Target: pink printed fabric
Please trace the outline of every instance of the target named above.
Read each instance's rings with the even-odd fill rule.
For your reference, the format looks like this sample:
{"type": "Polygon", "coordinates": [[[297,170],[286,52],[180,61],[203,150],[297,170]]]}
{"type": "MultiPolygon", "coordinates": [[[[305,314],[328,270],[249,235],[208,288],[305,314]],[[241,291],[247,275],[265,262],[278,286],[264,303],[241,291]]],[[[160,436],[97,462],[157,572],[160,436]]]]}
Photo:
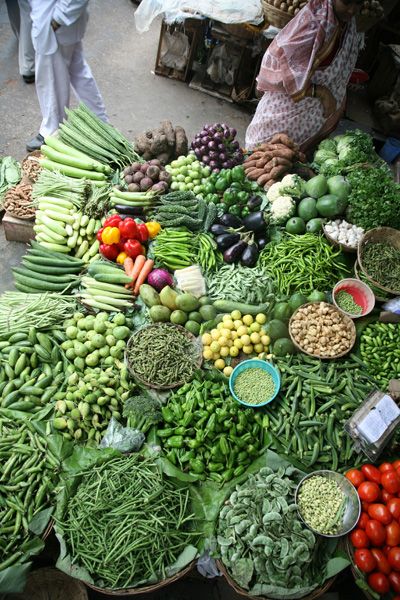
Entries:
{"type": "Polygon", "coordinates": [[[250,151],[259,144],[269,140],[275,133],[284,132],[298,144],[302,145],[315,136],[324,128],[326,121],[321,103],[317,98],[306,97],[296,102],[291,98],[302,91],[302,86],[312,83],[327,86],[336,99],[339,119],[339,111],[345,99],[347,85],[356,63],[361,37],[357,34],[355,18],[347,25],[339,51],[330,65],[313,71],[313,63],[322,46],[328,43],[338,25],[332,9],[331,0],[311,0],[298,14],[278,35],[265,54],[258,81],[258,87],[264,92],[252,121],[247,129],[245,145],[250,151]],[[317,12],[326,28],[324,35],[316,20],[317,12]],[[301,49],[302,43],[309,53],[313,60],[307,58],[306,53],[301,49]],[[308,20],[309,30],[304,27],[303,14],[308,20]],[[316,37],[314,43],[309,39],[311,29],[316,37]],[[283,58],[281,68],[277,61],[279,52],[283,58]],[[298,48],[299,58],[293,55],[294,48],[298,48]],[[294,41],[290,40],[289,32],[294,36],[294,41]],[[275,64],[275,70],[266,66],[275,64]],[[304,64],[304,69],[301,73],[300,64],[304,64]],[[316,14],[310,12],[314,7],[316,14]]]}

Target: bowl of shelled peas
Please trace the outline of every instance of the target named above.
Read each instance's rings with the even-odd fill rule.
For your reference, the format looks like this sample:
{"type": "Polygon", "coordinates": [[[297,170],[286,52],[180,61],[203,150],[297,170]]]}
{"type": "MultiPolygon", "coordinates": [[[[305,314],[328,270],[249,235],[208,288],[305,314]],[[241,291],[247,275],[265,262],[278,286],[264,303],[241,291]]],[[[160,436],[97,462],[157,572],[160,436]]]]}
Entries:
{"type": "Polygon", "coordinates": [[[267,404],[273,400],[279,392],[280,386],[280,375],[276,368],[271,364],[259,359],[250,359],[242,362],[237,365],[230,376],[229,385],[232,396],[240,403],[248,407],[258,408],[267,404]]]}
{"type": "Polygon", "coordinates": [[[351,278],[347,278],[338,282],[333,289],[332,298],[334,305],[343,313],[353,319],[365,316],[371,312],[375,305],[375,297],[370,287],[365,283],[357,279],[351,278]]]}
{"type": "Polygon", "coordinates": [[[295,500],[300,517],[307,527],[315,533],[324,537],[335,538],[348,534],[357,524],[361,511],[361,505],[356,488],[346,477],[333,471],[325,470],[319,470],[305,476],[298,484],[295,494],[295,500]]]}

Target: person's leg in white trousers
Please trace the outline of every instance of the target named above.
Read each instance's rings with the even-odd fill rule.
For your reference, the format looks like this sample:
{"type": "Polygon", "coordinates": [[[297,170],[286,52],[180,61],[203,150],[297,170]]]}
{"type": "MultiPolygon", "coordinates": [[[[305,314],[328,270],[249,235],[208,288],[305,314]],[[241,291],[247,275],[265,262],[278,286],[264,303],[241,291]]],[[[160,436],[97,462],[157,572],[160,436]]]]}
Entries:
{"type": "Polygon", "coordinates": [[[74,49],[69,64],[69,72],[71,85],[78,100],[83,102],[103,121],[108,122],[108,118],[106,112],[104,103],[96,82],[93,76],[89,65],[85,59],[83,53],[82,41],[74,45],[74,49]]]}
{"type": "Polygon", "coordinates": [[[32,23],[30,15],[30,7],[29,0],[18,0],[20,16],[19,43],[19,65],[20,75],[25,76],[30,76],[35,74],[35,52],[32,41],[32,23]]]}

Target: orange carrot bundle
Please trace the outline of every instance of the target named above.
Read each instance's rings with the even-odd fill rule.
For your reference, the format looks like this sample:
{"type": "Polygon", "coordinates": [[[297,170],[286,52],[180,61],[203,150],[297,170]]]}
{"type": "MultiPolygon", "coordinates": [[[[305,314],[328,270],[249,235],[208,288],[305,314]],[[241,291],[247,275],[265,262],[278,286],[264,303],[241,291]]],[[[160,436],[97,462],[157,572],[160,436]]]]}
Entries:
{"type": "MultiPolygon", "coordinates": [[[[151,259],[147,259],[143,264],[137,276],[135,285],[133,293],[136,297],[139,293],[141,285],[145,282],[148,276],[152,270],[155,262],[151,259]]],[[[136,271],[136,261],[134,270],[136,271]]]]}

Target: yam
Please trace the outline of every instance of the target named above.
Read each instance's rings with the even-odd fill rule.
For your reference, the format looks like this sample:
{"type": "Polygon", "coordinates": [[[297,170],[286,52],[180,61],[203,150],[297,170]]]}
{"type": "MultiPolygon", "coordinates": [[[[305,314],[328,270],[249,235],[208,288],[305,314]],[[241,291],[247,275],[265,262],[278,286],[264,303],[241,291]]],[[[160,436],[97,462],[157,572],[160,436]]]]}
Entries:
{"type": "Polygon", "coordinates": [[[136,151],[140,154],[144,154],[142,153],[147,152],[150,150],[150,143],[151,145],[150,139],[145,135],[147,134],[142,133],[135,137],[134,142],[134,147],[136,151]]]}
{"type": "Polygon", "coordinates": [[[142,156],[146,161],[152,158],[153,155],[152,154],[150,151],[145,151],[142,155],[142,156]]]}
{"type": "Polygon", "coordinates": [[[159,134],[154,137],[151,143],[150,148],[150,152],[151,154],[150,159],[155,156],[157,156],[161,153],[169,151],[168,150],[168,145],[167,136],[164,134],[159,133],[159,134]]]}
{"type": "Polygon", "coordinates": [[[175,126],[175,155],[177,156],[186,155],[188,152],[188,142],[186,134],[184,128],[180,126],[175,126]]]}
{"type": "Polygon", "coordinates": [[[161,122],[161,125],[159,133],[161,134],[165,134],[167,141],[168,146],[171,148],[175,148],[176,138],[176,133],[172,125],[171,121],[167,120],[161,122]]]}
{"type": "Polygon", "coordinates": [[[158,155],[157,158],[162,165],[166,165],[169,161],[170,163],[171,158],[170,154],[167,152],[165,152],[158,155]]]}

